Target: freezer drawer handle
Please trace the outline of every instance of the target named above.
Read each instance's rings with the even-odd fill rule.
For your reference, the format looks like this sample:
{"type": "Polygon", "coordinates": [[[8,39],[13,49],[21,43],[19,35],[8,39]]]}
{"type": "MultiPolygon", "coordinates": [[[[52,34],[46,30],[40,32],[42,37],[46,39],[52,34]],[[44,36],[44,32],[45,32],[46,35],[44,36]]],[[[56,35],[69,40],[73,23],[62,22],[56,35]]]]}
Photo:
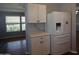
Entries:
{"type": "Polygon", "coordinates": [[[43,42],[44,41],[40,41],[41,45],[43,42]]]}
{"type": "Polygon", "coordinates": [[[67,42],[57,43],[60,45],[61,44],[65,44],[70,42],[68,41],[67,42]]]}

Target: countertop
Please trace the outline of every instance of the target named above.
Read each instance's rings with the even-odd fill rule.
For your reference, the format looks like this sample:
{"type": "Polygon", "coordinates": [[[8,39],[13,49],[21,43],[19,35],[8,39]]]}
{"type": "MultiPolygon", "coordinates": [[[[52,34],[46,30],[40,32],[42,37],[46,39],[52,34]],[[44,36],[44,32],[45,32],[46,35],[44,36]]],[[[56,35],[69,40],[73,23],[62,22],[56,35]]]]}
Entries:
{"type": "Polygon", "coordinates": [[[30,37],[35,37],[42,36],[49,35],[49,33],[47,32],[32,32],[34,33],[30,33],[30,37]]]}

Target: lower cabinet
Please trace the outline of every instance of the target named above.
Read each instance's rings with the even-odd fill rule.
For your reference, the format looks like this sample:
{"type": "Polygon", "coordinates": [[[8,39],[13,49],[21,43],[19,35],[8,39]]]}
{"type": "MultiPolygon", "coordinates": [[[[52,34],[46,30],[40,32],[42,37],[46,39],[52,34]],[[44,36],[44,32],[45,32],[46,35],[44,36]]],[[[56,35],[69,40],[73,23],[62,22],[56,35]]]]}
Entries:
{"type": "Polygon", "coordinates": [[[64,35],[56,36],[50,40],[50,36],[49,35],[45,35],[39,36],[31,37],[31,54],[34,55],[45,55],[52,54],[56,55],[63,54],[70,51],[71,49],[71,41],[70,34],[66,34],[68,35],[64,35]]]}
{"type": "Polygon", "coordinates": [[[50,53],[50,36],[46,35],[48,36],[44,36],[34,37],[31,38],[31,54],[34,55],[45,55],[50,53]]]}

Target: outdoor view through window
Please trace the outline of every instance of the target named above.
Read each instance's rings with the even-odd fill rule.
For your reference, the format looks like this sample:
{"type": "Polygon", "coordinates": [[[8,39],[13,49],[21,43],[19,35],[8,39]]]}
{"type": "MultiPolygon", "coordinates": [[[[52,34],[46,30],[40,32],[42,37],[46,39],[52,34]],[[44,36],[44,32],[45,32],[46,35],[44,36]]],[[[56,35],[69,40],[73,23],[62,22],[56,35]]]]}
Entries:
{"type": "Polygon", "coordinates": [[[8,16],[4,17],[6,18],[6,31],[9,32],[21,31],[25,31],[25,17],[23,16],[8,16]]]}

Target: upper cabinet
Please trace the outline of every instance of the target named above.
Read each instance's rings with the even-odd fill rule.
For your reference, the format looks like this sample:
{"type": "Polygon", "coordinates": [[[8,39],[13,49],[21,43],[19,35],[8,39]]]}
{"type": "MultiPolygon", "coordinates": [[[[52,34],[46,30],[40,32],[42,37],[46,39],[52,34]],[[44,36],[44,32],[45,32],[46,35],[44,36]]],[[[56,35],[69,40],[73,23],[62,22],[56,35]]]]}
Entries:
{"type": "Polygon", "coordinates": [[[38,15],[40,22],[46,22],[46,5],[37,5],[39,6],[38,10],[39,8],[38,13],[39,11],[39,17],[38,15]]]}
{"type": "Polygon", "coordinates": [[[26,14],[27,12],[27,19],[29,23],[36,23],[38,18],[38,8],[37,4],[28,4],[26,14]]]}
{"type": "Polygon", "coordinates": [[[46,5],[34,4],[27,4],[27,8],[26,6],[27,10],[26,12],[27,16],[27,19],[28,23],[45,23],[46,21],[46,5]]]}

